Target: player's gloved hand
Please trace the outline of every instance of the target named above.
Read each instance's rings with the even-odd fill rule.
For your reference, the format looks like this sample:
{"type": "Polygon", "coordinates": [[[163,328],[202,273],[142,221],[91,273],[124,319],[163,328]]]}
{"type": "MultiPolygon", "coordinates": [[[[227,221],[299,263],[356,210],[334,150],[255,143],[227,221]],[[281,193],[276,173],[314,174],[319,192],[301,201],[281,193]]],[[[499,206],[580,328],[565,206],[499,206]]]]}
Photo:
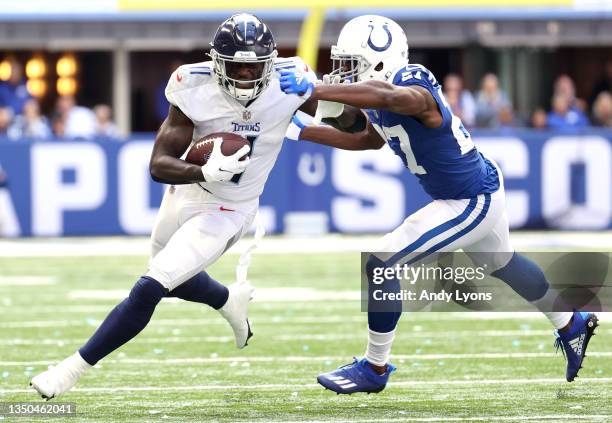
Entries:
{"type": "MultiPolygon", "coordinates": [[[[322,100],[318,100],[317,109],[313,121],[315,125],[319,125],[324,118],[335,118],[341,115],[344,109],[344,104],[328,101],[322,100]]],[[[329,85],[336,84],[340,83],[341,76],[337,75],[332,78],[329,74],[323,75],[322,84],[325,85],[329,85]]],[[[348,84],[348,81],[343,82],[348,84]]]]}
{"type": "Polygon", "coordinates": [[[307,79],[303,73],[298,73],[288,70],[281,70],[280,85],[281,90],[287,94],[296,94],[307,99],[311,96],[314,89],[314,84],[307,79]]]}
{"type": "Polygon", "coordinates": [[[246,168],[250,160],[247,156],[243,160],[239,160],[249,153],[250,147],[246,145],[239,149],[237,152],[230,156],[223,155],[221,148],[222,139],[213,140],[213,148],[207,163],[201,167],[202,173],[206,182],[222,182],[230,180],[236,174],[243,172],[246,168]]]}
{"type": "Polygon", "coordinates": [[[294,115],[285,135],[285,137],[291,141],[297,141],[301,140],[301,135],[305,126],[298,117],[294,115]]]}

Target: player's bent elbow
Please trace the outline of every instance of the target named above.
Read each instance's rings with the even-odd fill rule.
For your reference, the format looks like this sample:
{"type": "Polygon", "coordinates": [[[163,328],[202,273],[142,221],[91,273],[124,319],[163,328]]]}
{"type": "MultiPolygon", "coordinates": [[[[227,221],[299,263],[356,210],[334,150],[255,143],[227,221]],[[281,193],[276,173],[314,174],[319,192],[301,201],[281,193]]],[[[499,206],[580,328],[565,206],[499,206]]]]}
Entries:
{"type": "Polygon", "coordinates": [[[161,167],[162,167],[158,160],[154,158],[152,158],[149,164],[149,172],[153,181],[161,183],[165,182],[161,175],[161,167]]]}

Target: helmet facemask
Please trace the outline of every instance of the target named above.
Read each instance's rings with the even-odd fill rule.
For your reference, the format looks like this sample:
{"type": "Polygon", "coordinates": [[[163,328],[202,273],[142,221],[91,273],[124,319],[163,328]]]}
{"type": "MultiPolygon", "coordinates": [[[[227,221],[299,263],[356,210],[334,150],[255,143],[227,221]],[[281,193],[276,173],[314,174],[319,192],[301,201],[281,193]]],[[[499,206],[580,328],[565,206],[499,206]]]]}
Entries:
{"type": "Polygon", "coordinates": [[[276,50],[266,56],[257,56],[253,51],[238,51],[233,56],[223,55],[212,49],[210,53],[213,63],[214,72],[218,83],[225,92],[238,100],[247,101],[257,98],[269,84],[273,70],[273,64],[277,54],[276,50]],[[243,79],[237,78],[236,71],[245,66],[253,67],[253,72],[251,72],[255,77],[251,79],[243,79]]]}
{"type": "Polygon", "coordinates": [[[340,76],[341,81],[356,82],[359,80],[359,76],[368,71],[372,65],[366,58],[361,55],[355,54],[349,54],[339,53],[335,51],[336,46],[332,46],[331,56],[332,62],[332,71],[330,76],[340,76]]]}

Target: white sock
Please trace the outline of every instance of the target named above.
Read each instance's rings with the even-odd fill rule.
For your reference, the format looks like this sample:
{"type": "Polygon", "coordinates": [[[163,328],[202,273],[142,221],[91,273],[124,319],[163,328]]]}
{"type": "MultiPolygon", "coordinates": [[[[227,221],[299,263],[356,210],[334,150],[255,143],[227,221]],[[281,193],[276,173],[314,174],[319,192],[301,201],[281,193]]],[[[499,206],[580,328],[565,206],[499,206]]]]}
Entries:
{"type": "Polygon", "coordinates": [[[552,324],[555,329],[560,329],[565,327],[570,321],[573,315],[573,312],[542,312],[549,320],[552,324]]]}
{"type": "Polygon", "coordinates": [[[558,290],[551,287],[542,298],[532,303],[547,317],[555,329],[560,329],[566,326],[573,316],[573,312],[567,311],[552,311],[555,310],[567,310],[572,309],[563,300],[558,290]]]}
{"type": "Polygon", "coordinates": [[[61,367],[66,369],[74,375],[78,377],[82,376],[86,371],[92,367],[92,366],[83,359],[78,351],[72,355],[68,357],[59,363],[57,367],[61,367]]]}
{"type": "Polygon", "coordinates": [[[392,346],[393,340],[394,340],[395,330],[387,333],[379,333],[368,329],[368,344],[365,357],[369,363],[378,366],[383,366],[387,364],[392,346]]]}

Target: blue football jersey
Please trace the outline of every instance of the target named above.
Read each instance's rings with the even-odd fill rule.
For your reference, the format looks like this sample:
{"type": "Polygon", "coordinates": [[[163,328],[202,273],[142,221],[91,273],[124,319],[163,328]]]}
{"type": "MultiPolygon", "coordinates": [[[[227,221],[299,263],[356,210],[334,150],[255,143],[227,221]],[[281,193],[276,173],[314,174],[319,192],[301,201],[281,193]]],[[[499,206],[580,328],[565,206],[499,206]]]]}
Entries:
{"type": "Polygon", "coordinates": [[[404,86],[418,85],[428,90],[436,101],[443,118],[442,124],[436,128],[428,128],[415,118],[385,110],[370,110],[366,111],[373,126],[409,170],[418,177],[425,191],[434,199],[463,199],[486,193],[494,193],[499,187],[499,180],[495,166],[480,154],[473,143],[470,135],[458,117],[453,114],[434,75],[422,65],[409,64],[396,72],[392,80],[393,85],[404,86]]]}

